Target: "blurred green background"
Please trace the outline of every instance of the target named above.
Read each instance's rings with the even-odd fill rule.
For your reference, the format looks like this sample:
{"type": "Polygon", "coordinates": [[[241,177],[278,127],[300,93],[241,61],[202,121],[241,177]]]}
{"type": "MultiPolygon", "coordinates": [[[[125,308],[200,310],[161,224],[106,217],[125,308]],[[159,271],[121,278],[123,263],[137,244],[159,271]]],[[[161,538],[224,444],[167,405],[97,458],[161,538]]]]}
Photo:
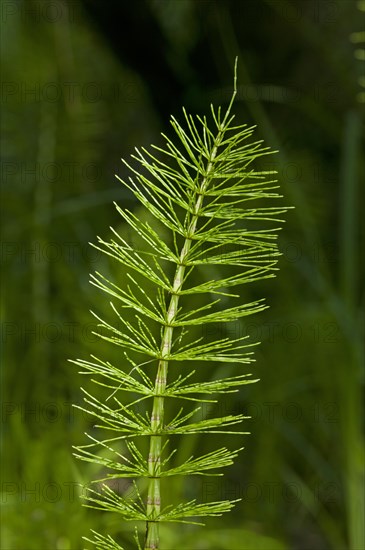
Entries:
{"type": "MultiPolygon", "coordinates": [[[[135,146],[161,142],[160,131],[169,132],[170,113],[181,119],[182,104],[191,112],[207,113],[211,102],[224,105],[231,94],[234,56],[239,56],[237,122],[258,125],[256,136],[280,153],[267,159],[267,167],[277,168],[286,204],[293,206],[280,237],[281,270],[277,279],[258,284],[251,292],[266,297],[271,309],[234,326],[235,337],[247,333],[261,342],[252,371],[261,381],[218,403],[219,413],[244,411],[253,417],[245,426],[253,435],[243,437],[245,449],[223,478],[206,478],[205,483],[176,484],[177,497],[205,499],[243,498],[231,514],[208,522],[205,528],[171,526],[163,531],[163,549],[292,550],[363,550],[364,544],[363,340],[364,266],[361,256],[364,239],[363,209],[364,169],[363,143],[364,67],[364,2],[319,0],[139,0],[135,2],[91,0],[4,0],[1,5],[2,43],[2,166],[3,222],[1,251],[3,272],[2,311],[2,482],[1,486],[2,550],[79,550],[90,528],[113,535],[129,549],[133,525],[80,506],[79,487],[98,477],[98,467],[74,461],[70,446],[84,443],[83,433],[93,422],[70,406],[81,401],[80,384],[88,385],[66,359],[110,356],[110,349],[92,334],[96,324],[88,310],[109,311],[108,300],[88,284],[88,273],[96,268],[107,275],[114,269],[88,242],[107,235],[111,224],[132,240],[111,202],[134,208],[133,200],[113,176],[126,174],[119,158],[128,156],[135,146]]],[[[180,457],[201,451],[206,442],[195,437],[179,443],[180,457]]],[[[226,436],[224,444],[233,449],[242,445],[242,436],[226,436]]],[[[120,485],[120,490],[128,495],[129,484],[120,485]]],[[[213,367],[208,376],[218,376],[218,368],[213,367]]]]}

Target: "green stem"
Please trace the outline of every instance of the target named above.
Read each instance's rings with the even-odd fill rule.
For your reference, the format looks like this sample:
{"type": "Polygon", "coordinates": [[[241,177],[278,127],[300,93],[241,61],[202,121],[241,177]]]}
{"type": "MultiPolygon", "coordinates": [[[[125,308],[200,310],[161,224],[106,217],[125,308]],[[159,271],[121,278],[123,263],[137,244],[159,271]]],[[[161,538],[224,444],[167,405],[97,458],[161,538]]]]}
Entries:
{"type": "MultiPolygon", "coordinates": [[[[155,435],[151,435],[148,462],[149,480],[146,511],[149,518],[146,523],[145,550],[159,549],[159,518],[161,507],[160,478],[161,445],[162,436],[157,434],[163,429],[164,411],[164,393],[167,381],[168,361],[163,358],[170,355],[172,345],[173,323],[177,314],[179,298],[179,293],[183,284],[186,265],[185,264],[186,258],[190,250],[192,239],[187,237],[182,248],[174,279],[171,299],[167,313],[166,323],[161,344],[161,353],[162,357],[159,362],[155,382],[155,396],[153,400],[153,405],[151,419],[151,430],[155,435]]],[[[188,235],[192,237],[195,233],[200,211],[208,181],[208,177],[213,167],[214,159],[223,136],[220,129],[217,137],[207,169],[206,175],[199,190],[193,215],[188,228],[188,235]]]]}

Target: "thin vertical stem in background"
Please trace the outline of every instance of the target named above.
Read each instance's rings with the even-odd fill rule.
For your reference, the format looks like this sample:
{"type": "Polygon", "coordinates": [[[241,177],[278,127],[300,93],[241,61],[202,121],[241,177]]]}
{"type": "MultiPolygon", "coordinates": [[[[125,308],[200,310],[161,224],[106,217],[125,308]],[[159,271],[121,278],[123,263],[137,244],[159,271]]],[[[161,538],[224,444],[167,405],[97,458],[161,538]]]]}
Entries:
{"type": "MultiPolygon", "coordinates": [[[[39,132],[37,158],[39,176],[35,182],[34,191],[33,234],[34,241],[31,246],[38,247],[39,257],[32,262],[32,298],[33,304],[30,309],[35,325],[43,327],[51,319],[50,308],[50,264],[45,255],[45,248],[49,240],[50,224],[52,201],[52,182],[47,178],[45,168],[55,163],[56,132],[57,126],[57,108],[54,102],[41,101],[40,106],[39,121],[39,132]]],[[[39,387],[34,390],[36,395],[47,395],[48,391],[47,385],[48,375],[47,371],[49,363],[50,343],[45,338],[42,344],[42,353],[38,355],[43,359],[38,358],[39,370],[37,380],[39,387]]]]}
{"type": "MultiPolygon", "coordinates": [[[[361,548],[365,539],[364,522],[365,507],[364,486],[364,475],[362,461],[363,446],[362,427],[363,416],[361,383],[363,358],[361,349],[351,341],[347,351],[348,355],[345,368],[339,370],[339,385],[341,389],[341,413],[343,439],[346,443],[344,447],[344,486],[346,490],[346,503],[348,520],[348,536],[351,548],[361,548]]],[[[348,319],[349,326],[353,326],[352,335],[358,332],[360,336],[359,341],[363,342],[363,327],[358,327],[362,320],[355,317],[357,306],[359,265],[358,261],[359,233],[359,166],[361,135],[361,118],[358,112],[350,111],[347,115],[345,122],[341,172],[342,195],[340,203],[340,229],[339,233],[340,263],[340,289],[344,305],[344,312],[348,319]]]]}
{"type": "Polygon", "coordinates": [[[358,255],[357,251],[358,243],[358,214],[357,209],[358,193],[359,165],[358,161],[360,152],[361,132],[361,120],[359,114],[354,111],[350,111],[346,116],[344,132],[342,161],[341,172],[341,183],[342,189],[340,207],[341,207],[340,216],[341,221],[340,226],[339,240],[340,246],[340,282],[342,294],[348,309],[352,311],[356,304],[357,287],[358,283],[357,277],[358,269],[358,255]]]}

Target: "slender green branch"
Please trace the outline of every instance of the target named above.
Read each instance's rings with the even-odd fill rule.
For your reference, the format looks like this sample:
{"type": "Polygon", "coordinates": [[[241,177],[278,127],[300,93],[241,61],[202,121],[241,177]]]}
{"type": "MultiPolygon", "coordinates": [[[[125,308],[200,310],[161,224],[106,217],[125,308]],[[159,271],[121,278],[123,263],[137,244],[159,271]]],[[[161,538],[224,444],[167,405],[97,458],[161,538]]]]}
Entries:
{"type": "MultiPolygon", "coordinates": [[[[196,229],[206,187],[216,154],[222,138],[223,133],[219,132],[208,163],[207,172],[197,195],[193,216],[186,232],[190,237],[185,239],[181,252],[172,287],[172,293],[166,319],[166,325],[161,345],[161,355],[169,356],[172,348],[173,324],[177,317],[179,298],[178,292],[182,289],[186,265],[186,261],[196,229]]],[[[151,435],[148,460],[150,481],[149,482],[147,501],[147,514],[148,518],[146,528],[145,550],[159,548],[159,518],[161,507],[160,479],[161,445],[161,435],[151,435]]],[[[168,360],[160,359],[158,366],[155,384],[156,395],[153,400],[153,406],[151,418],[151,431],[158,432],[163,427],[164,415],[164,395],[167,383],[168,365],[168,360]]]]}

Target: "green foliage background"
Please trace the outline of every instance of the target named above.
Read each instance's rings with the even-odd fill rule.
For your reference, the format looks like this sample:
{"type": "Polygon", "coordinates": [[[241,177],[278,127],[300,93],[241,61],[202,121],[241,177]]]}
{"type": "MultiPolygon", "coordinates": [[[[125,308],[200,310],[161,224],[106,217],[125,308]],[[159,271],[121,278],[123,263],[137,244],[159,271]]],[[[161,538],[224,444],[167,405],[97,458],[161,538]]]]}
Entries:
{"type": "MultiPolygon", "coordinates": [[[[124,3],[124,18],[119,17],[117,2],[94,2],[22,0],[2,3],[2,188],[4,209],[1,252],[4,277],[2,300],[2,550],[79,550],[81,537],[91,528],[119,536],[122,545],[131,540],[130,526],[80,506],[78,482],[84,485],[100,475],[95,466],[74,462],[70,445],[82,443],[83,432],[91,428],[89,419],[71,408],[71,403],[81,401],[79,376],[66,360],[95,353],[111,359],[114,351],[91,335],[96,323],[88,311],[109,312],[108,302],[88,282],[88,272],[97,269],[111,279],[122,275],[87,243],[108,234],[109,224],[131,239],[111,203],[133,207],[132,198],[113,176],[125,173],[119,158],[130,154],[134,146],[160,142],[159,131],[167,131],[170,112],[182,120],[181,105],[191,112],[207,113],[211,102],[224,104],[231,97],[233,57],[239,55],[237,123],[258,124],[257,135],[280,152],[262,168],[277,167],[286,203],[294,205],[280,239],[280,275],[276,280],[260,283],[249,298],[267,296],[270,309],[234,327],[236,337],[248,334],[261,342],[253,372],[262,381],[220,401],[218,414],[246,412],[252,436],[226,441],[233,448],[245,445],[245,450],[225,477],[202,484],[168,486],[174,498],[196,496],[197,489],[210,498],[243,498],[239,506],[218,521],[207,521],[207,528],[168,528],[163,536],[165,549],[339,549],[360,550],[363,546],[363,339],[363,225],[360,210],[363,199],[364,161],[360,154],[363,143],[363,110],[361,86],[364,62],[361,46],[349,38],[362,27],[361,3],[349,1],[232,1],[154,0],[124,3]]],[[[184,459],[206,443],[194,435],[179,451],[184,459]]],[[[119,489],[126,495],[132,487],[125,481],[119,489]]],[[[216,336],[223,329],[215,325],[216,336]]]]}

